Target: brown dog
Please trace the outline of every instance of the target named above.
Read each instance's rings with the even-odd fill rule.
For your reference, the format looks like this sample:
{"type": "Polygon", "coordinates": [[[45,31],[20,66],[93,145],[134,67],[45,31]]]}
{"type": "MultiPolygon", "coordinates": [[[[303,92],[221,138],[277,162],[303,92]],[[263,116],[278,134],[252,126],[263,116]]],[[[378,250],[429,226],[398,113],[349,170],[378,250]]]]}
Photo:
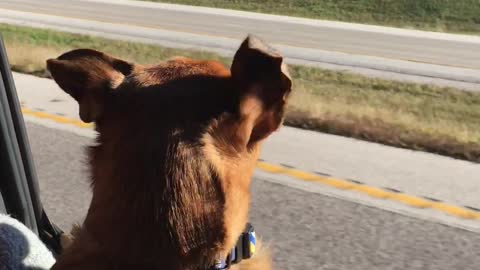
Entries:
{"type": "MultiPolygon", "coordinates": [[[[85,222],[70,247],[61,255],[53,269],[57,270],[70,269],[76,270],[133,269],[206,270],[219,258],[226,257],[243,231],[248,218],[250,181],[259,153],[262,141],[281,125],[287,98],[291,90],[291,82],[281,56],[258,39],[250,36],[242,44],[236,53],[230,71],[218,62],[178,58],[158,65],[145,67],[119,60],[100,52],[87,49],[73,50],[47,62],[48,69],[60,87],[78,101],[81,119],[86,122],[95,122],[98,133],[97,144],[89,149],[93,196],[85,222]]],[[[270,269],[270,258],[257,248],[257,253],[251,258],[231,267],[233,269],[270,269]]]]}

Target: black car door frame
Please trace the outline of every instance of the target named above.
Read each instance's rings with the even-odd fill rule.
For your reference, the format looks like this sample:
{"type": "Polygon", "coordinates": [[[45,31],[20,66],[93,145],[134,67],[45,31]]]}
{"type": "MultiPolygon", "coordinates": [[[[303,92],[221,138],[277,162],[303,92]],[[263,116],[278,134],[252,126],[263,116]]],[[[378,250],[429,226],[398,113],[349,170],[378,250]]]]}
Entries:
{"type": "Polygon", "coordinates": [[[38,183],[24,122],[7,55],[6,48],[0,35],[0,151],[0,190],[4,205],[8,213],[20,221],[38,235],[56,253],[60,252],[59,238],[61,231],[49,221],[40,200],[38,183]]]}

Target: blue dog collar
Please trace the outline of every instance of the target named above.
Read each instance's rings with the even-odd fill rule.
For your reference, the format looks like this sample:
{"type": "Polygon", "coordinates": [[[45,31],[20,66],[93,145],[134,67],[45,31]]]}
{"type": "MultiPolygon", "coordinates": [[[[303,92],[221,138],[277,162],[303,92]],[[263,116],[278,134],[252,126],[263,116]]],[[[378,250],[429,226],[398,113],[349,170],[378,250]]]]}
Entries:
{"type": "Polygon", "coordinates": [[[256,242],[256,235],[253,226],[248,222],[244,231],[240,236],[235,247],[232,250],[227,256],[227,258],[216,261],[214,265],[210,270],[222,270],[229,269],[232,264],[236,264],[245,259],[249,259],[253,256],[255,252],[256,242]]]}

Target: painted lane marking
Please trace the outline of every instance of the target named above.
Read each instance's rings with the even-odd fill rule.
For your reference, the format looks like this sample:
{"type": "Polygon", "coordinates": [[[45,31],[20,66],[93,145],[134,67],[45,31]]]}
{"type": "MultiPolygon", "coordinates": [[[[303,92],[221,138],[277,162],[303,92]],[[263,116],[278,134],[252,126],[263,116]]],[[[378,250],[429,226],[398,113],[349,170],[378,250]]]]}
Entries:
{"type": "MultiPolygon", "coordinates": [[[[451,216],[464,219],[480,220],[480,211],[477,211],[476,208],[468,206],[464,207],[451,205],[436,199],[432,198],[419,197],[406,194],[398,190],[387,188],[380,188],[366,185],[356,180],[347,180],[337,179],[327,174],[319,172],[311,173],[299,170],[289,165],[277,165],[262,161],[257,162],[257,168],[265,172],[273,174],[282,174],[300,180],[322,184],[331,187],[341,190],[348,190],[354,192],[363,194],[373,198],[393,201],[399,203],[416,208],[425,209],[433,209],[451,216]]],[[[93,129],[94,124],[85,123],[79,120],[51,114],[40,111],[36,111],[23,107],[21,112],[25,115],[42,119],[47,119],[60,124],[72,125],[84,129],[93,129]]]]}

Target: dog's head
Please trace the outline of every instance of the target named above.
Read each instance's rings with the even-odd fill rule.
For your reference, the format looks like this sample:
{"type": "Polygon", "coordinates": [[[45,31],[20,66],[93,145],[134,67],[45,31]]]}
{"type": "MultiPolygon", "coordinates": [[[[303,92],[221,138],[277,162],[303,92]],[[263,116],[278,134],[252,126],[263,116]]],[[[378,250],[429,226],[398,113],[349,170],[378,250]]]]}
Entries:
{"type": "MultiPolygon", "coordinates": [[[[248,213],[250,179],[258,157],[261,142],[281,125],[288,96],[291,90],[291,81],[281,56],[257,38],[247,37],[236,53],[230,70],[217,62],[178,58],[153,66],[142,66],[117,59],[97,51],[84,49],[71,51],[47,62],[48,69],[60,87],[78,101],[81,119],[86,122],[94,122],[99,133],[98,144],[90,152],[94,194],[86,225],[96,237],[115,242],[111,229],[98,229],[104,224],[118,222],[123,218],[129,219],[126,225],[118,225],[116,237],[131,234],[131,227],[141,228],[130,244],[162,237],[162,242],[149,248],[171,249],[173,255],[187,257],[212,257],[216,254],[226,252],[234,245],[246,222],[248,213]]],[[[119,245],[127,246],[125,238],[119,245]]]]}

